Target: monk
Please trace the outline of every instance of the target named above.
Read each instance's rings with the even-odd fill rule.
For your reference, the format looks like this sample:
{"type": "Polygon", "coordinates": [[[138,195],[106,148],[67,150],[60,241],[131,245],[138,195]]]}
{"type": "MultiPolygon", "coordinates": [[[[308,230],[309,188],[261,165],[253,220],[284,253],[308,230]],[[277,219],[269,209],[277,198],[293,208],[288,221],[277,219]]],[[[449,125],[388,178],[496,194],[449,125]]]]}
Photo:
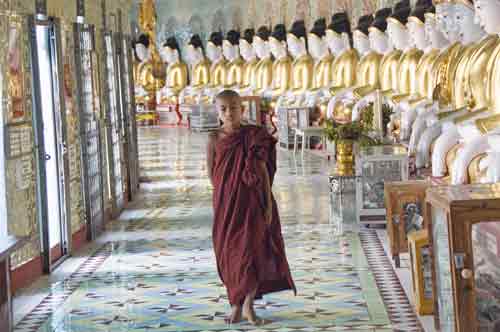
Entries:
{"type": "Polygon", "coordinates": [[[276,170],[276,140],[263,128],[255,126],[244,126],[240,124],[242,108],[240,96],[232,90],[225,90],[216,96],[216,107],[223,124],[219,130],[210,134],[207,146],[207,167],[209,177],[214,189],[213,196],[214,217],[213,230],[213,242],[219,275],[227,290],[232,312],[225,321],[229,323],[237,323],[245,319],[255,326],[264,323],[254,312],[254,299],[259,299],[265,294],[286,290],[296,290],[286,257],[277,205],[274,199],[271,188],[276,170]]]}

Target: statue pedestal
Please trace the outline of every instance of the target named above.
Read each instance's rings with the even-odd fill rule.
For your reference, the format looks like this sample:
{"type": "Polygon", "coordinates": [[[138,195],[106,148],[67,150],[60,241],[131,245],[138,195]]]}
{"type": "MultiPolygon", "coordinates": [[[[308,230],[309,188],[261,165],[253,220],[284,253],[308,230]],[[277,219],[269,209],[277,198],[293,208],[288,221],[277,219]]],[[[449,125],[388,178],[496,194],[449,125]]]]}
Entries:
{"type": "Polygon", "coordinates": [[[357,177],[353,175],[349,176],[335,174],[330,176],[329,175],[330,198],[330,214],[329,221],[334,235],[340,236],[347,232],[357,231],[359,229],[356,202],[356,183],[357,177]]]}

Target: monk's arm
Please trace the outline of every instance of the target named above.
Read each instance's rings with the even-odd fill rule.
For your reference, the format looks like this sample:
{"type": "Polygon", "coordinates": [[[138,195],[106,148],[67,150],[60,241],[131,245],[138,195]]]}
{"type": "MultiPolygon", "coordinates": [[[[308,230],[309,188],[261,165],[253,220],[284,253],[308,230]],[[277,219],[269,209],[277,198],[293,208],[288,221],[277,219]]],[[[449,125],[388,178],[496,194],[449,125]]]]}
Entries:
{"type": "Polygon", "coordinates": [[[207,170],[208,176],[213,187],[213,168],[215,152],[215,148],[216,138],[215,133],[210,133],[207,145],[207,158],[206,156],[207,164],[207,170]]]}
{"type": "Polygon", "coordinates": [[[272,206],[272,191],[270,179],[269,175],[268,170],[264,161],[259,161],[259,167],[263,182],[267,204],[267,208],[270,209],[272,206]]]}

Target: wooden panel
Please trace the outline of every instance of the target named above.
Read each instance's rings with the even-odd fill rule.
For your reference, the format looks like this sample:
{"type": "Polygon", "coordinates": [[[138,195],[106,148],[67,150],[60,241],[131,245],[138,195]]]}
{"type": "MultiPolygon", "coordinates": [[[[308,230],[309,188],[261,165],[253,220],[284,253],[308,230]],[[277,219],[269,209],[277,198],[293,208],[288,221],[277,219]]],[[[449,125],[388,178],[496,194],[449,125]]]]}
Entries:
{"type": "Polygon", "coordinates": [[[0,262],[0,331],[11,331],[11,321],[10,298],[9,276],[8,273],[8,257],[0,262]]]}

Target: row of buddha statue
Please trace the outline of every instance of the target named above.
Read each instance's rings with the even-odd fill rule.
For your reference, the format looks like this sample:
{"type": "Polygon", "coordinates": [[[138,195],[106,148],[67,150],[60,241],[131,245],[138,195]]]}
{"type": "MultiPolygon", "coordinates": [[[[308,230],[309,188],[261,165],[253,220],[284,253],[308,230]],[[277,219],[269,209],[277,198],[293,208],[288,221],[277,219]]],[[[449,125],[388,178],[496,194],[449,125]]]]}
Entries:
{"type": "MultiPolygon", "coordinates": [[[[166,82],[156,98],[161,102],[188,103],[209,102],[219,90],[230,87],[245,95],[257,95],[272,100],[275,107],[303,106],[318,109],[320,121],[330,117],[343,122],[357,120],[368,104],[380,98],[394,109],[388,131],[394,140],[407,144],[410,155],[414,156],[417,168],[431,167],[433,176],[444,177],[452,184],[483,182],[495,182],[500,179],[500,143],[498,131],[500,124],[500,98],[496,97],[500,90],[500,0],[494,0],[418,0],[413,9],[408,0],[402,0],[392,8],[383,8],[370,15],[361,16],[352,32],[348,15],[343,12],[335,13],[328,25],[324,18],[317,19],[308,33],[303,21],[295,21],[288,31],[282,23],[270,30],[267,26],[245,30],[242,35],[233,29],[224,36],[218,31],[211,34],[205,48],[200,37],[194,34],[188,43],[184,61],[176,40],[172,37],[167,40],[160,51],[161,58],[167,63],[166,82]]],[[[150,58],[146,39],[136,42],[138,95],[145,94],[141,89],[148,84],[147,71],[141,72],[140,65],[150,58]]]]}

